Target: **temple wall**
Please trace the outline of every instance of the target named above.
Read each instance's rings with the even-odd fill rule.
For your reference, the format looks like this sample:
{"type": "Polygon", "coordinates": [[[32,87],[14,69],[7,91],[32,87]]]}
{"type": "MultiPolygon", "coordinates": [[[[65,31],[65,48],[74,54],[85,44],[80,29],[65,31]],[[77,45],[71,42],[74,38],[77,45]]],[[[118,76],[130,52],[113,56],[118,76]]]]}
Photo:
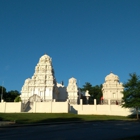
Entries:
{"type": "MultiPolygon", "coordinates": [[[[81,114],[85,115],[89,114],[93,115],[91,114],[96,115],[109,115],[124,116],[131,115],[131,114],[136,112],[132,111],[130,110],[132,109],[127,109],[120,107],[122,106],[116,105],[83,105],[83,109],[82,106],[80,110],[79,109],[77,114],[81,114]]],[[[81,106],[80,104],[79,106],[81,106]]]]}
{"type": "Polygon", "coordinates": [[[68,103],[66,102],[53,102],[49,101],[51,102],[34,102],[32,112],[37,113],[44,113],[42,112],[47,113],[68,113],[68,103]]]}
{"type": "Polygon", "coordinates": [[[52,105],[52,113],[68,113],[68,103],[66,102],[53,102],[52,105]]]}
{"type": "MultiPolygon", "coordinates": [[[[89,114],[94,115],[108,115],[125,116],[130,115],[136,112],[132,109],[128,109],[120,107],[122,106],[116,105],[95,105],[82,105],[84,104],[76,105],[71,105],[67,102],[69,101],[63,102],[53,102],[49,101],[51,102],[33,102],[31,110],[27,111],[30,113],[30,112],[37,113],[71,113],[87,115],[89,114]]],[[[11,103],[4,102],[0,103],[0,112],[5,113],[19,113],[23,111],[22,109],[21,111],[22,105],[22,103],[21,102],[15,103],[16,102],[11,103]]]]}
{"type": "Polygon", "coordinates": [[[53,102],[34,102],[33,111],[34,112],[42,113],[42,112],[46,113],[45,112],[51,113],[52,103],[53,102]]]}
{"type": "MultiPolygon", "coordinates": [[[[96,105],[96,101],[93,102],[95,102],[94,105],[83,105],[81,101],[80,105],[70,105],[69,112],[84,115],[89,115],[87,114],[96,115],[110,115],[123,116],[127,116],[133,114],[135,114],[135,110],[133,109],[122,108],[120,105],[110,105],[112,104],[104,105],[96,105]]],[[[107,101],[110,102],[110,101],[111,100],[107,101]]]]}
{"type": "Polygon", "coordinates": [[[3,103],[0,103],[0,112],[5,112],[5,102],[1,102],[3,103]]]}
{"type": "Polygon", "coordinates": [[[3,102],[1,103],[0,104],[0,112],[7,113],[17,113],[21,112],[21,107],[22,105],[21,104],[23,103],[19,102],[3,102]]]}

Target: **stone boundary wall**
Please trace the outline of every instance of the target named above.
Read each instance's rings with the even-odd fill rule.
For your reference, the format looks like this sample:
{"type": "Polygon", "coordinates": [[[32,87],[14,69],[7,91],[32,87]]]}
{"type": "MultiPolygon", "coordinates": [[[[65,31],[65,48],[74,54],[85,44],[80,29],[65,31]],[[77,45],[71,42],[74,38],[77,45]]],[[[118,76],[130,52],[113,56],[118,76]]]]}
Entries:
{"type": "Polygon", "coordinates": [[[134,113],[135,115],[135,111],[131,109],[122,108],[121,106],[117,105],[70,105],[70,107],[69,112],[83,115],[109,115],[122,116],[126,116],[130,115],[134,113]]]}
{"type": "Polygon", "coordinates": [[[0,112],[3,113],[18,113],[22,111],[22,103],[20,102],[4,102],[0,103],[0,112]]]}
{"type": "Polygon", "coordinates": [[[80,101],[80,105],[70,105],[69,110],[69,112],[83,115],[108,115],[123,116],[127,116],[133,114],[135,114],[136,113],[134,109],[123,108],[119,105],[112,105],[111,106],[110,101],[109,99],[108,102],[109,104],[107,105],[97,105],[96,102],[96,98],[94,101],[94,105],[83,105],[81,98],[80,101]]]}
{"type": "Polygon", "coordinates": [[[68,113],[68,102],[53,102],[49,101],[51,102],[34,102],[33,104],[33,108],[32,112],[37,113],[68,113]]]}
{"type": "MultiPolygon", "coordinates": [[[[89,114],[94,115],[108,115],[123,116],[132,115],[130,114],[135,114],[135,110],[133,109],[129,109],[123,108],[119,105],[109,105],[111,104],[105,105],[96,105],[96,100],[94,100],[94,105],[83,105],[82,100],[80,100],[80,104],[78,105],[73,105],[69,104],[68,100],[65,102],[56,102],[55,99],[52,103],[52,101],[48,102],[33,102],[30,107],[30,103],[28,107],[31,108],[27,111],[25,112],[30,113],[71,113],[87,115],[89,114]]],[[[0,103],[0,112],[3,113],[18,113],[26,111],[24,110],[23,109],[23,103],[19,102],[4,102],[0,103]]]]}
{"type": "MultiPolygon", "coordinates": [[[[27,111],[30,113],[68,113],[69,108],[68,110],[69,105],[67,101],[65,102],[53,102],[49,101],[51,102],[34,102],[28,106],[26,107],[31,108],[27,111]]],[[[24,112],[24,108],[22,107],[24,107],[23,103],[19,102],[4,102],[0,103],[0,113],[17,113],[24,112]]]]}

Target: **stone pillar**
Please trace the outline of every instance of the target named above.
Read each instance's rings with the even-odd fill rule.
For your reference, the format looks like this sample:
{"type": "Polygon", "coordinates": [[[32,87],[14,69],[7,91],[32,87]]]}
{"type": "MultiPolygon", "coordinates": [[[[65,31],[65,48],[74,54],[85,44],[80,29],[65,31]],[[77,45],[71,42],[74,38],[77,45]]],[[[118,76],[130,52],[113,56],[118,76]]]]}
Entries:
{"type": "Polygon", "coordinates": [[[83,110],[83,99],[80,99],[80,102],[81,110],[83,110]]]}
{"type": "Polygon", "coordinates": [[[111,103],[109,98],[108,101],[108,105],[112,104],[111,103]]]}
{"type": "Polygon", "coordinates": [[[83,99],[80,99],[80,105],[83,105],[83,99]]]}
{"type": "Polygon", "coordinates": [[[96,99],[94,99],[94,105],[98,104],[97,103],[96,99]]]}
{"type": "Polygon", "coordinates": [[[96,111],[97,109],[97,101],[98,100],[94,99],[94,107],[96,111]]]}
{"type": "Polygon", "coordinates": [[[109,111],[111,111],[111,103],[110,99],[108,99],[109,111]]]}

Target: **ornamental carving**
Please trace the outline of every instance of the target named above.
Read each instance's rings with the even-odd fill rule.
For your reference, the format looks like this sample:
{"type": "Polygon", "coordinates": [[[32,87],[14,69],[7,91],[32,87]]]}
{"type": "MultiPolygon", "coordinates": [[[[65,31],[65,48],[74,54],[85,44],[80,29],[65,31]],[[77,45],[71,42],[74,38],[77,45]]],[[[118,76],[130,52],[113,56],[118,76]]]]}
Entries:
{"type": "Polygon", "coordinates": [[[28,89],[28,87],[29,85],[35,87],[40,88],[41,90],[41,88],[45,89],[48,85],[48,87],[52,87],[51,92],[52,94],[53,92],[53,88],[56,84],[56,82],[52,79],[55,79],[53,71],[52,62],[50,61],[52,61],[50,57],[49,56],[45,54],[46,55],[44,55],[40,58],[38,63],[35,67],[35,72],[32,77],[30,80],[30,78],[26,79],[21,92],[21,96],[22,100],[26,100],[31,96],[29,95],[36,94],[42,98],[46,97],[45,96],[45,92],[43,89],[43,93],[42,91],[41,95],[39,90],[37,90],[32,93],[32,91],[28,89]],[[22,91],[24,90],[25,92],[22,91]]]}
{"type": "Polygon", "coordinates": [[[111,72],[110,74],[105,77],[105,83],[103,84],[102,91],[104,100],[112,99],[113,100],[117,100],[117,101],[122,99],[122,94],[121,92],[123,91],[123,87],[122,83],[119,82],[119,77],[111,72]]]}

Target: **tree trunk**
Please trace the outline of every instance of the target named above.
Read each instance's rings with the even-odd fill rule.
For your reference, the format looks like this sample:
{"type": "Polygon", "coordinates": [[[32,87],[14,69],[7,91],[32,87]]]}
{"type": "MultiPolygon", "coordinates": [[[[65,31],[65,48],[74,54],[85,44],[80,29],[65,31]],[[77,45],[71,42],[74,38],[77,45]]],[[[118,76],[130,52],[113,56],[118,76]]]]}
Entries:
{"type": "Polygon", "coordinates": [[[136,111],[137,119],[138,121],[139,119],[138,107],[136,107],[136,111]]]}

